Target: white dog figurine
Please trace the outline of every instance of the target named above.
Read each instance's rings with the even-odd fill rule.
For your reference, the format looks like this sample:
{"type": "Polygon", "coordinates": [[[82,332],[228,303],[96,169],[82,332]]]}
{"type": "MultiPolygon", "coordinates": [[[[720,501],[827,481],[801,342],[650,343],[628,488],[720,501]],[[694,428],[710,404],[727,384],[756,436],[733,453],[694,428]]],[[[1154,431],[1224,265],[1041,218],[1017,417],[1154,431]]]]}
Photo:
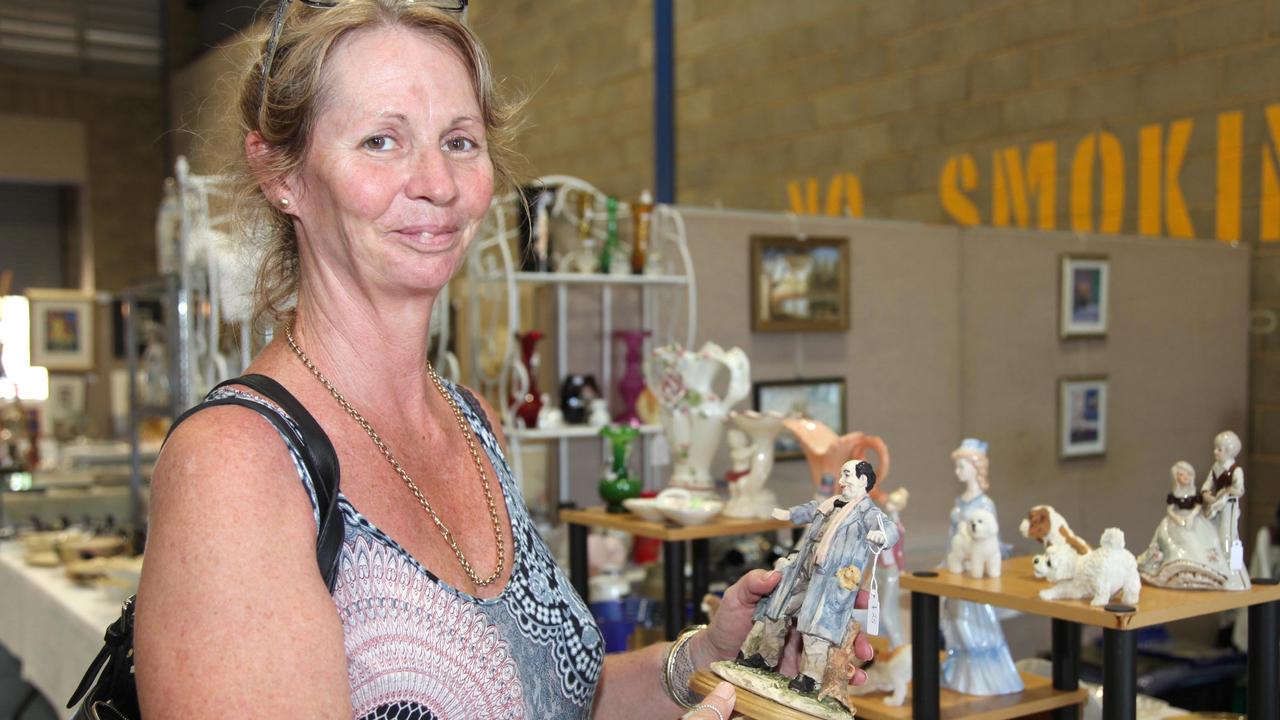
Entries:
{"type": "Polygon", "coordinates": [[[1045,505],[1038,505],[1031,508],[1026,517],[1020,522],[1019,531],[1022,536],[1040,543],[1047,548],[1062,545],[1070,546],[1080,555],[1086,555],[1091,549],[1088,544],[1071,530],[1064,517],[1051,506],[1045,505]]]}
{"type": "Polygon", "coordinates": [[[1048,579],[1051,573],[1056,572],[1056,576],[1063,579],[1074,576],[1077,560],[1081,557],[1074,549],[1063,544],[1048,546],[1044,552],[1033,557],[1033,573],[1037,578],[1048,579]]]}
{"type": "Polygon", "coordinates": [[[967,571],[972,578],[979,579],[986,577],[996,578],[1001,576],[1001,557],[998,538],[998,527],[995,515],[984,509],[975,509],[966,515],[952,539],[945,565],[949,571],[958,573],[967,571]]]}
{"type": "Polygon", "coordinates": [[[1102,533],[1099,547],[1077,560],[1072,568],[1066,567],[1069,563],[1058,564],[1056,555],[1049,555],[1046,562],[1046,579],[1056,584],[1038,593],[1045,600],[1090,598],[1091,605],[1098,606],[1106,605],[1116,593],[1121,593],[1121,599],[1124,604],[1135,605],[1139,600],[1141,583],[1135,558],[1132,553],[1126,550],[1123,532],[1116,528],[1109,528],[1102,533]]]}
{"type": "Polygon", "coordinates": [[[903,705],[912,673],[912,645],[906,644],[874,659],[870,665],[864,668],[868,678],[864,684],[856,686],[849,686],[849,695],[853,697],[878,692],[888,692],[892,694],[883,701],[887,705],[896,707],[903,705]]]}

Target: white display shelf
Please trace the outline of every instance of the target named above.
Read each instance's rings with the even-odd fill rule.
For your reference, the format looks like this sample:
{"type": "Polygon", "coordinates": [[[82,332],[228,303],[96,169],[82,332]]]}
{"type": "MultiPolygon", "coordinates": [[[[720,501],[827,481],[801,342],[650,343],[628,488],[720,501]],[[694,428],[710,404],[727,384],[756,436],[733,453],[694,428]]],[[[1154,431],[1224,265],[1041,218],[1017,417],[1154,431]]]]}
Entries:
{"type": "MultiPolygon", "coordinates": [[[[563,427],[546,429],[504,428],[504,433],[510,438],[514,438],[526,441],[547,441],[563,439],[599,437],[600,427],[587,425],[571,425],[563,427]]],[[[641,435],[653,435],[662,432],[662,426],[658,424],[640,425],[641,435]]]]}
{"type": "MultiPolygon", "coordinates": [[[[649,286],[665,285],[674,286],[686,285],[688,278],[682,275],[618,275],[595,273],[512,272],[511,278],[515,283],[530,285],[574,285],[593,286],[616,285],[649,286]]],[[[506,276],[499,274],[479,275],[481,282],[506,282],[506,276]]]]}

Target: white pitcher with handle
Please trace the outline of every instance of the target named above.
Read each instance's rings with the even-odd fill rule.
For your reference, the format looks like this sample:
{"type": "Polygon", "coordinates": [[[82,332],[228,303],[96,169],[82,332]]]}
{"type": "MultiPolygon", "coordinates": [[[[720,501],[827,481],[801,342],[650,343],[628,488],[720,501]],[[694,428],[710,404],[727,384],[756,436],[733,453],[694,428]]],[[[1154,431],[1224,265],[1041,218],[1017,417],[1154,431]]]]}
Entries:
{"type": "Polygon", "coordinates": [[[708,342],[698,351],[689,351],[677,344],[655,348],[645,366],[646,384],[659,402],[661,420],[670,448],[673,465],[671,485],[707,495],[713,492],[715,483],[708,469],[722,438],[724,421],[732,407],[745,398],[750,392],[750,363],[744,351],[736,347],[726,351],[714,342],[708,342]],[[715,391],[715,381],[722,371],[728,371],[728,385],[723,397],[715,391]]]}

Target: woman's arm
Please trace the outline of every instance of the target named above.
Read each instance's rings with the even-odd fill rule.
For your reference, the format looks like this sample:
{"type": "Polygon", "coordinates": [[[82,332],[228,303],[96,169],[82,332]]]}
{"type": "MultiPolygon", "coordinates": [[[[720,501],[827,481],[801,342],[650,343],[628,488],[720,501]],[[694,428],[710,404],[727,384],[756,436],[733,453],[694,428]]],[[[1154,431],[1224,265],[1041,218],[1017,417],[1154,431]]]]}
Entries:
{"type": "Polygon", "coordinates": [[[283,440],[268,422],[249,409],[230,407],[206,409],[185,422],[168,441],[153,474],[149,537],[137,603],[135,639],[137,680],[141,708],[147,720],[240,717],[350,718],[352,713],[341,623],[316,563],[316,523],[306,492],[283,440]]]}

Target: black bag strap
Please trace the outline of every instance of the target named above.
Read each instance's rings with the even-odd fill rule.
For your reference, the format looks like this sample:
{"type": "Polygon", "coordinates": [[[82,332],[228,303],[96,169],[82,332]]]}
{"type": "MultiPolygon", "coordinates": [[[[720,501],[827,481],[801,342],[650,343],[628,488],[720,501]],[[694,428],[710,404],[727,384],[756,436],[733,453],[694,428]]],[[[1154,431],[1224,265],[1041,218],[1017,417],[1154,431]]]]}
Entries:
{"type": "Polygon", "coordinates": [[[224,405],[238,405],[258,412],[279,430],[299,453],[314,486],[320,522],[317,537],[317,563],[328,589],[332,592],[336,583],[337,563],[345,531],[337,504],[340,481],[340,466],[331,442],[316,420],[290,392],[272,378],[258,374],[248,374],[219,383],[213,390],[234,385],[244,386],[281,408],[297,425],[297,430],[276,413],[258,403],[234,395],[204,402],[184,412],[171,426],[169,433],[194,413],[206,408],[224,405]]]}

